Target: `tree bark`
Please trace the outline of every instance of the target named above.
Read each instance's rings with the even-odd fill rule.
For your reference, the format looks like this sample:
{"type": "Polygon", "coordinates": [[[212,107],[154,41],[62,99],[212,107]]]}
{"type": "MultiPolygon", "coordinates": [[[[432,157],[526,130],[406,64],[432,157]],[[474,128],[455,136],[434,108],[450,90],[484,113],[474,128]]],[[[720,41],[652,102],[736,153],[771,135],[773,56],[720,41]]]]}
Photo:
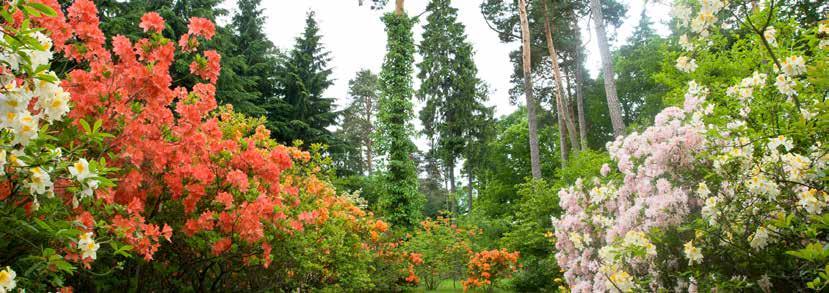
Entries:
{"type": "MultiPolygon", "coordinates": [[[[581,57],[582,51],[580,34],[580,30],[577,18],[573,16],[573,23],[575,32],[575,46],[574,50],[575,62],[574,67],[575,89],[577,108],[580,141],[582,150],[588,149],[586,129],[587,128],[584,111],[583,83],[582,68],[582,61],[581,57]]],[[[572,13],[575,16],[575,12],[572,13]]]]}
{"type": "MultiPolygon", "coordinates": [[[[547,8],[547,0],[542,0],[544,20],[545,20],[544,27],[548,52],[551,59],[556,86],[555,93],[558,112],[559,120],[564,120],[564,125],[560,124],[559,128],[566,126],[567,128],[567,133],[570,139],[570,146],[574,151],[578,151],[579,145],[576,135],[576,129],[571,116],[570,118],[570,107],[568,102],[562,93],[563,89],[563,85],[561,71],[558,61],[558,57],[552,37],[552,25],[547,8]]],[[[562,166],[566,163],[566,156],[562,152],[562,166]]],[[[563,134],[561,130],[559,134],[563,134]]]]}
{"type": "Polygon", "coordinates": [[[396,0],[395,13],[397,15],[403,15],[404,13],[404,0],[396,0]]]}
{"type": "Polygon", "coordinates": [[[366,120],[369,126],[369,132],[365,134],[366,141],[365,139],[366,149],[366,159],[367,173],[370,174],[372,173],[373,161],[373,156],[372,149],[373,143],[372,136],[373,130],[373,125],[371,120],[372,110],[372,102],[371,97],[364,97],[366,104],[366,120]]]}
{"type": "Polygon", "coordinates": [[[468,167],[467,165],[467,172],[468,188],[468,192],[467,196],[468,200],[468,213],[472,213],[473,201],[474,197],[473,196],[473,186],[472,167],[470,163],[468,167]]]}
{"type": "Polygon", "coordinates": [[[519,0],[519,13],[522,36],[522,62],[524,87],[528,114],[529,142],[531,166],[531,171],[533,178],[540,179],[542,175],[540,165],[538,137],[537,128],[536,105],[533,96],[532,80],[530,63],[531,59],[530,34],[527,13],[526,0],[519,0]]]}
{"type": "Polygon", "coordinates": [[[615,81],[615,77],[606,34],[602,9],[599,0],[590,0],[591,9],[592,11],[601,58],[603,65],[604,84],[609,112],[615,137],[623,135],[625,128],[621,113],[621,107],[618,99],[615,81]]]}
{"type": "Polygon", "coordinates": [[[456,186],[454,169],[455,169],[454,163],[452,163],[448,166],[447,167],[448,171],[449,185],[449,197],[452,202],[453,203],[449,206],[454,206],[453,210],[456,215],[459,213],[459,206],[455,200],[454,200],[456,193],[456,186]]]}

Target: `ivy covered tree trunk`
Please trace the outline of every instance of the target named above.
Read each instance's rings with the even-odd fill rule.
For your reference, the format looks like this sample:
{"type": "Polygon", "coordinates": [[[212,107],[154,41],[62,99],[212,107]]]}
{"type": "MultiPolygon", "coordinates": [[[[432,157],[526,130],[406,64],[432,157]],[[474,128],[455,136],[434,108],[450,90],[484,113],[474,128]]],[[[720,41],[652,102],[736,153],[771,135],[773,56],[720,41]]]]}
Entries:
{"type": "Polygon", "coordinates": [[[529,143],[530,149],[531,171],[532,177],[538,179],[542,176],[541,172],[537,124],[536,109],[536,104],[533,95],[531,64],[531,54],[530,35],[526,1],[524,0],[519,0],[519,15],[522,35],[522,60],[523,78],[526,101],[526,105],[528,113],[529,143]]]}
{"type": "Polygon", "coordinates": [[[418,192],[418,184],[417,171],[412,156],[417,150],[411,138],[414,133],[413,127],[410,122],[413,117],[412,90],[412,78],[415,48],[412,33],[413,21],[404,13],[398,14],[385,14],[383,19],[386,25],[388,50],[380,76],[380,93],[378,123],[378,143],[385,157],[386,169],[383,178],[383,192],[378,203],[383,213],[391,223],[402,226],[411,227],[416,225],[422,217],[422,210],[425,200],[418,192]]]}
{"type": "Polygon", "coordinates": [[[621,112],[621,106],[619,102],[616,87],[614,70],[609,50],[609,45],[607,39],[602,8],[599,0],[590,0],[590,4],[598,42],[603,68],[604,84],[609,112],[614,133],[616,137],[624,134],[625,127],[621,112]]]}

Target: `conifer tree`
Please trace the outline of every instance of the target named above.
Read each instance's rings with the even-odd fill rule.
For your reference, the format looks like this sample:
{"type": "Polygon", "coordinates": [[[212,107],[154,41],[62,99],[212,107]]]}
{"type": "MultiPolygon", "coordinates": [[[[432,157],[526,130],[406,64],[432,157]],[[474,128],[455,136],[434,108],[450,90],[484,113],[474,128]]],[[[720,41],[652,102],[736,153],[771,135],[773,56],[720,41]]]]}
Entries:
{"type": "Polygon", "coordinates": [[[288,143],[295,140],[301,140],[307,145],[314,143],[320,143],[332,145],[334,141],[332,133],[326,128],[336,123],[337,115],[332,108],[334,99],[323,96],[325,90],[333,83],[330,77],[331,71],[327,64],[330,60],[329,54],[322,45],[318,26],[312,11],[307,15],[305,30],[296,40],[296,44],[278,70],[277,80],[279,85],[278,92],[281,98],[275,103],[268,103],[268,124],[277,140],[288,143]]]}
{"type": "Polygon", "coordinates": [[[484,96],[480,87],[481,83],[477,76],[477,68],[474,62],[472,45],[466,40],[465,27],[457,19],[457,9],[452,7],[449,0],[432,0],[427,7],[428,16],[419,50],[424,60],[418,64],[421,83],[417,96],[426,103],[419,115],[424,127],[424,132],[430,139],[435,141],[435,153],[447,167],[450,193],[456,192],[455,167],[458,159],[470,152],[464,152],[475,138],[474,135],[478,133],[474,128],[481,124],[475,122],[483,118],[487,112],[482,104],[484,96]]]}
{"type": "Polygon", "coordinates": [[[356,77],[349,81],[349,94],[352,99],[347,107],[342,111],[340,128],[336,133],[337,139],[343,143],[344,147],[338,158],[334,158],[338,161],[338,171],[354,174],[369,174],[373,171],[374,151],[374,139],[373,135],[375,120],[378,110],[378,76],[369,70],[363,70],[357,72],[356,77]]]}
{"type": "Polygon", "coordinates": [[[268,40],[264,32],[265,17],[261,5],[261,0],[238,0],[237,5],[238,11],[233,17],[229,27],[232,35],[232,41],[224,42],[223,68],[217,90],[217,99],[220,104],[229,103],[233,105],[237,111],[253,116],[264,116],[266,112],[263,106],[275,102],[276,90],[276,84],[274,77],[277,71],[278,61],[278,52],[272,42],[268,40]]]}

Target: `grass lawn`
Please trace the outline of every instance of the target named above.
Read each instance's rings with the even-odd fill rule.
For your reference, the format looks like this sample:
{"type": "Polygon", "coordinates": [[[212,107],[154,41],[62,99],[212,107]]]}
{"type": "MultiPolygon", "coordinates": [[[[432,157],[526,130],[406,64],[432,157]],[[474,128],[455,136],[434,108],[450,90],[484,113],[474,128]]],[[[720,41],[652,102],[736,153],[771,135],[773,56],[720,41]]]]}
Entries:
{"type": "MultiPolygon", "coordinates": [[[[435,290],[427,290],[423,285],[409,292],[464,292],[461,284],[461,280],[455,281],[455,285],[453,289],[453,280],[443,280],[438,286],[435,290]]],[[[500,288],[496,288],[491,292],[502,293],[510,292],[512,291],[505,290],[500,288]]],[[[487,291],[479,289],[477,290],[470,290],[466,292],[483,293],[487,291]]]]}

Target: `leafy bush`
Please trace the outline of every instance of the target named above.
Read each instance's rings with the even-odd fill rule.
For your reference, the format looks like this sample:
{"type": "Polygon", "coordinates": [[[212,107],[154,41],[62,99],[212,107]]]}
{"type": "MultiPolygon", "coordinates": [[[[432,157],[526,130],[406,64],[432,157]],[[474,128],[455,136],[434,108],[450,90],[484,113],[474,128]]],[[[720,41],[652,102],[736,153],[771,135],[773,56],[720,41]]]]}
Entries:
{"type": "Polygon", "coordinates": [[[503,248],[499,250],[497,249],[479,252],[474,254],[469,261],[468,266],[468,278],[462,283],[465,289],[483,287],[490,291],[495,287],[499,279],[507,278],[518,269],[518,264],[519,252],[510,252],[503,248]]]}
{"type": "MultiPolygon", "coordinates": [[[[557,259],[573,292],[660,290],[714,291],[786,291],[823,290],[826,285],[826,207],[829,200],[825,187],[829,162],[827,146],[827,75],[824,69],[829,45],[826,23],[797,23],[789,19],[777,19],[783,2],[771,1],[767,5],[751,9],[714,0],[701,2],[699,6],[677,5],[677,28],[690,31],[679,39],[679,45],[689,52],[679,55],[674,73],[665,73],[664,77],[685,73],[694,79],[683,83],[684,101],[680,107],[669,107],[656,116],[654,125],[642,131],[619,138],[607,148],[618,172],[602,179],[578,180],[558,193],[565,212],[556,222],[557,259]],[[716,25],[717,15],[724,18],[723,29],[716,25]]],[[[611,168],[602,168],[604,177],[611,168]]]]}
{"type": "Polygon", "coordinates": [[[0,181],[0,220],[4,228],[0,246],[5,252],[0,259],[0,292],[19,288],[40,291],[74,288],[79,291],[110,291],[127,287],[143,291],[281,290],[319,288],[339,290],[368,290],[384,284],[375,282],[371,275],[382,266],[400,261],[383,257],[384,250],[394,245],[386,224],[359,208],[354,196],[338,195],[330,182],[330,158],[322,155],[323,147],[313,145],[310,152],[275,143],[259,119],[246,118],[227,107],[218,108],[214,97],[221,57],[213,50],[200,50],[200,44],[212,38],[216,30],[209,20],[191,17],[188,32],[177,41],[164,37],[165,19],[150,11],[140,19],[146,37],[134,41],[120,35],[111,38],[111,51],[99,26],[96,7],[91,0],[77,0],[63,9],[56,0],[17,1],[2,8],[4,36],[0,42],[4,121],[0,122],[0,161],[4,177],[0,181]],[[49,69],[53,50],[75,65],[62,82],[49,69]],[[174,81],[170,74],[173,64],[188,64],[192,75],[187,81],[174,81]]]}
{"type": "Polygon", "coordinates": [[[478,229],[462,227],[452,223],[449,218],[439,217],[435,219],[427,219],[421,222],[420,228],[413,231],[403,246],[404,250],[420,259],[419,263],[414,266],[415,273],[428,290],[434,290],[441,281],[447,279],[458,280],[464,276],[466,262],[475,250],[475,236],[479,234],[478,229]]]}

